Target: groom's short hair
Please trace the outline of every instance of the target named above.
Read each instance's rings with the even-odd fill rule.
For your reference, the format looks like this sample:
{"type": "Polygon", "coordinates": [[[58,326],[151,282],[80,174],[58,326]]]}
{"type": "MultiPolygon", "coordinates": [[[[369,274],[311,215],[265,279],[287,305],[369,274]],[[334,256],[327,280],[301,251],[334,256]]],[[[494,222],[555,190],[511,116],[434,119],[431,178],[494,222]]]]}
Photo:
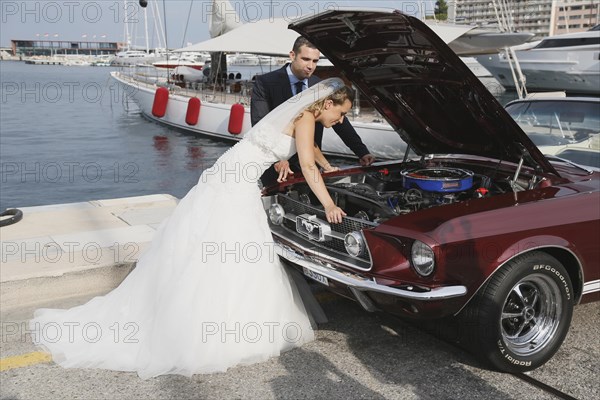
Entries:
{"type": "Polygon", "coordinates": [[[299,53],[302,46],[306,46],[313,49],[317,48],[309,41],[304,37],[303,36],[299,36],[295,41],[293,45],[292,51],[297,54],[299,53]]]}

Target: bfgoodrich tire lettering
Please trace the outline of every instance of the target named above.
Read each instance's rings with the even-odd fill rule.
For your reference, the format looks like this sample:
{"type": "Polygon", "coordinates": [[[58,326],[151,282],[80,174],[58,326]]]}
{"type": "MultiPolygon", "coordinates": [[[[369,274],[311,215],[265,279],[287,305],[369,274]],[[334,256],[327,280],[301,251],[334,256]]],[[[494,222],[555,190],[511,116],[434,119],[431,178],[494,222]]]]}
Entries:
{"type": "Polygon", "coordinates": [[[534,369],[542,365],[552,357],[561,345],[568,331],[572,315],[573,305],[573,289],[568,273],[559,261],[544,252],[532,252],[513,259],[494,274],[468,305],[462,316],[467,322],[464,326],[470,327],[474,330],[468,333],[470,346],[475,353],[497,369],[509,372],[521,372],[534,369]]]}

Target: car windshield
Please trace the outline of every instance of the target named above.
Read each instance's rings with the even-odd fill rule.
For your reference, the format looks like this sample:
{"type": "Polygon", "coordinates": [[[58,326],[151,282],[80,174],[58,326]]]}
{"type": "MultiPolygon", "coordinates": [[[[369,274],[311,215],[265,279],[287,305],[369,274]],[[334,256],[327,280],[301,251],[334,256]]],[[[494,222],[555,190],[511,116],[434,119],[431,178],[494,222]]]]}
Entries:
{"type": "Polygon", "coordinates": [[[508,112],[530,138],[538,147],[549,146],[562,146],[582,142],[588,140],[593,136],[598,135],[600,131],[600,103],[591,101],[542,100],[544,101],[523,101],[510,104],[505,108],[508,112]]]}
{"type": "Polygon", "coordinates": [[[590,150],[586,151],[584,150],[566,149],[557,154],[558,157],[562,158],[583,166],[590,166],[600,170],[600,150],[590,150]]]}

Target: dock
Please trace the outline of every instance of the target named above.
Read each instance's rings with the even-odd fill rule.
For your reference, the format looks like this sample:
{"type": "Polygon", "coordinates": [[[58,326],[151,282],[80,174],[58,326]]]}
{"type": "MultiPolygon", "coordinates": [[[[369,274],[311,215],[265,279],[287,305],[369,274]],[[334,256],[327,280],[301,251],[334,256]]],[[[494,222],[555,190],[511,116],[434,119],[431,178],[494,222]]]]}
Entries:
{"type": "Polygon", "coordinates": [[[68,62],[64,59],[48,58],[32,58],[28,59],[24,59],[23,61],[27,64],[42,65],[66,65],[67,63],[68,62]]]}
{"type": "Polygon", "coordinates": [[[33,307],[53,301],[89,294],[102,294],[117,286],[132,269],[143,250],[151,241],[160,223],[170,215],[178,202],[178,198],[164,194],[20,208],[24,218],[16,224],[0,227],[0,292],[2,313],[16,308],[33,307]]]}

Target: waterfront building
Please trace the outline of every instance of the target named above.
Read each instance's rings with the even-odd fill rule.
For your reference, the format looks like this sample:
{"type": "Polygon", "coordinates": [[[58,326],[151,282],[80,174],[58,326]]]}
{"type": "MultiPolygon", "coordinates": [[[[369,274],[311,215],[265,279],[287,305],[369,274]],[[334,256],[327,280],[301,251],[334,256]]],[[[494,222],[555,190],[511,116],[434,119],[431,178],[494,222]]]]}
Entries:
{"type": "Polygon", "coordinates": [[[86,55],[90,56],[109,55],[114,55],[125,48],[125,44],[120,42],[98,41],[75,41],[53,40],[16,40],[12,39],[11,46],[13,55],[30,57],[35,56],[75,55],[86,55]]]}
{"type": "Polygon", "coordinates": [[[551,25],[550,35],[553,35],[585,31],[600,23],[600,0],[582,0],[578,1],[559,1],[554,8],[553,19],[551,25]]]}
{"type": "Polygon", "coordinates": [[[498,24],[502,28],[514,31],[534,33],[538,38],[552,35],[585,31],[600,23],[600,0],[489,0],[482,1],[478,0],[449,0],[448,4],[450,17],[452,5],[455,7],[455,21],[460,23],[481,25],[498,24]]]}

